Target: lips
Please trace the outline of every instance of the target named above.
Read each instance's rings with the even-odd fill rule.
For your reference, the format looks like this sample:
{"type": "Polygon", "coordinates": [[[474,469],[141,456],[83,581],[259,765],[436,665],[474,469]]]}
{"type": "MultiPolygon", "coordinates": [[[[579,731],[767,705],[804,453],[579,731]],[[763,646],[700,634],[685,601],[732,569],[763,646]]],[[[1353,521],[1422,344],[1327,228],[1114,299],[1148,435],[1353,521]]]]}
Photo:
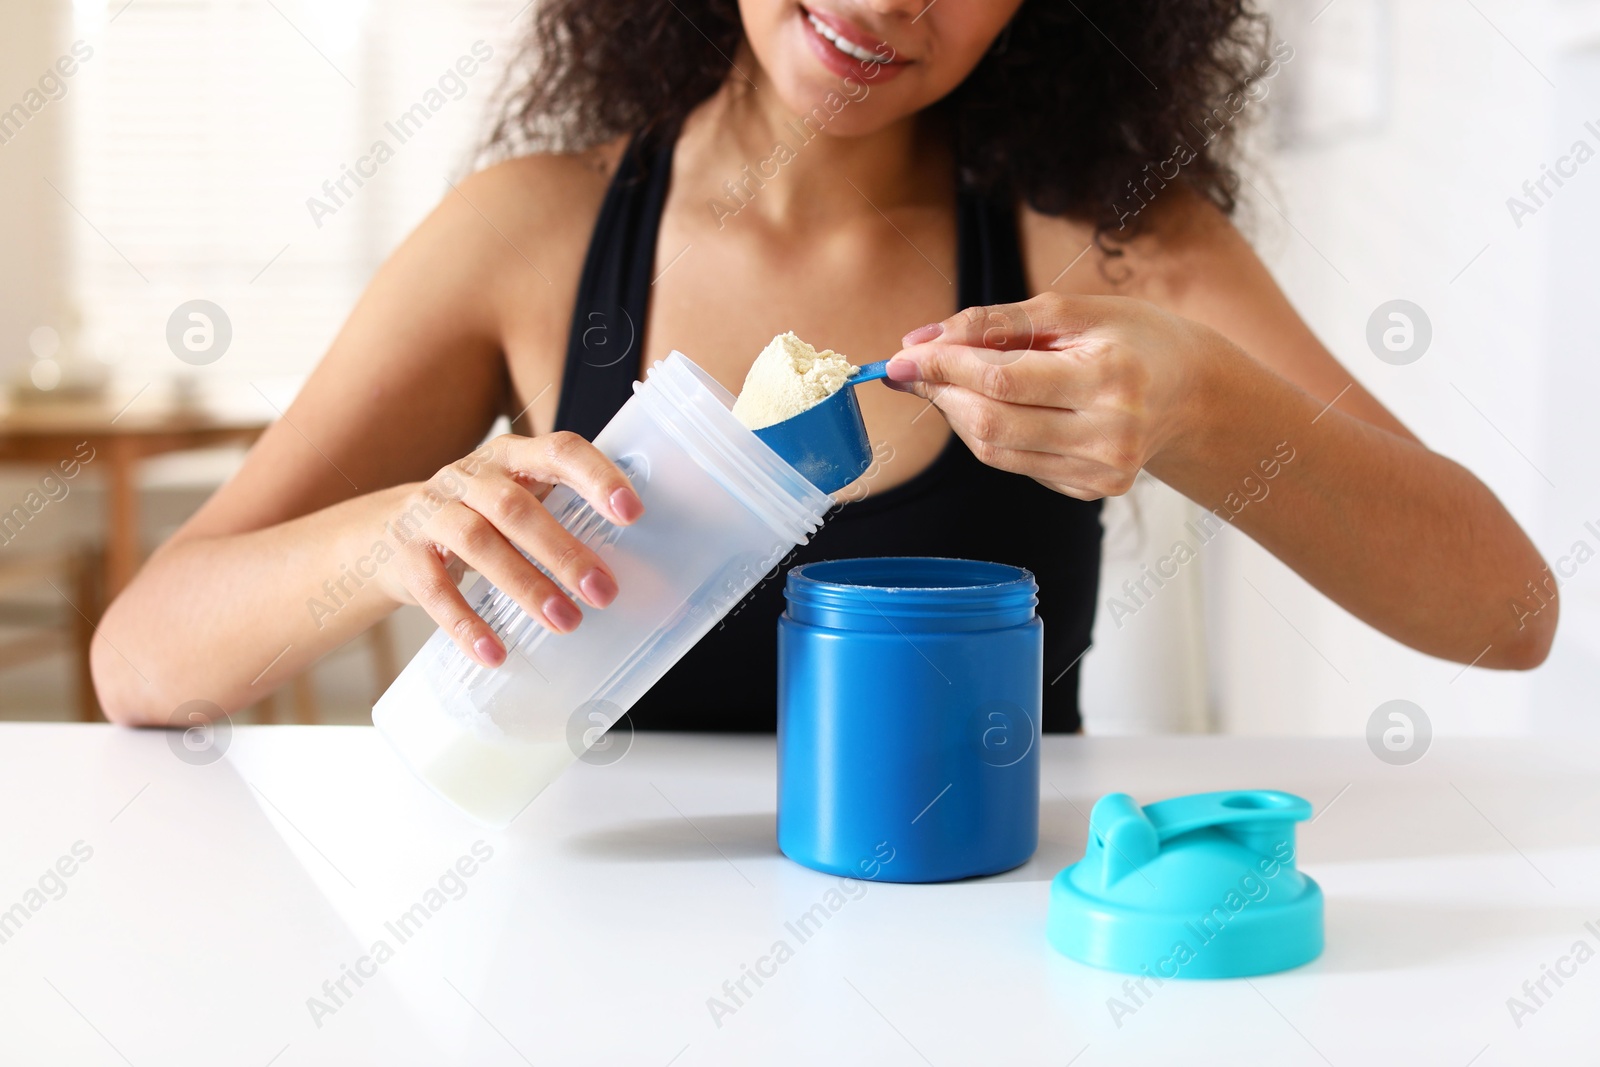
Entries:
{"type": "Polygon", "coordinates": [[[895,58],[895,51],[888,43],[837,15],[800,6],[799,11],[803,32],[813,52],[826,68],[841,77],[853,76],[872,81],[886,80],[898,74],[906,65],[906,61],[895,58]]]}

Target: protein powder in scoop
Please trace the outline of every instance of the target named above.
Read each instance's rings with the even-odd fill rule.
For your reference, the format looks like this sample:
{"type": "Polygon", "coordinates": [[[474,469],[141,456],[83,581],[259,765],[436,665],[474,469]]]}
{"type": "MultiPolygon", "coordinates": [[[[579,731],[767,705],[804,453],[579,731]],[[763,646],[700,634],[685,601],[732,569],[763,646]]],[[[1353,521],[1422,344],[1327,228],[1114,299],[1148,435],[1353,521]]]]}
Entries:
{"type": "Polygon", "coordinates": [[[790,331],[777,336],[758,355],[732,408],[732,414],[750,430],[762,429],[800,414],[836,393],[857,370],[846,358],[830,350],[819,351],[790,331]]]}

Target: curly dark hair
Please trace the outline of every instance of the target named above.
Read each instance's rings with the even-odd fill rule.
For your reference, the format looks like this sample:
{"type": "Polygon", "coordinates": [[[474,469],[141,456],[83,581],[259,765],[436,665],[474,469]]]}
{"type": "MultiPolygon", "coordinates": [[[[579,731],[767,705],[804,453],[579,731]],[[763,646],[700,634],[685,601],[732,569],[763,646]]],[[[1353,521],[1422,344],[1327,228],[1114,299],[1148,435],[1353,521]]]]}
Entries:
{"type": "MultiPolygon", "coordinates": [[[[1238,119],[1254,83],[1277,72],[1266,56],[1267,21],[1242,0],[1024,0],[1015,16],[967,79],[938,105],[948,116],[962,178],[983,189],[1004,188],[1040,212],[1092,221],[1098,238],[1123,240],[1138,232],[1141,193],[1179,180],[1230,214],[1240,181],[1233,164],[1238,119]]],[[[736,0],[541,0],[518,64],[485,147],[505,152],[521,141],[573,151],[628,133],[670,131],[726,81],[743,32],[736,0]]]]}

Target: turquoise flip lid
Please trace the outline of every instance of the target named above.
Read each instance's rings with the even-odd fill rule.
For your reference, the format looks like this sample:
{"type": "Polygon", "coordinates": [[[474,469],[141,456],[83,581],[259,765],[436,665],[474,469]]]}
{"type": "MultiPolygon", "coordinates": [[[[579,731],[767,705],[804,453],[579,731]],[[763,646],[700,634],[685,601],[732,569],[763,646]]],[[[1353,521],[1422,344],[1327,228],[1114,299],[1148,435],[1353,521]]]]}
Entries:
{"type": "Polygon", "coordinates": [[[1265,974],[1301,965],[1317,957],[1323,949],[1323,895],[1315,882],[1296,868],[1295,823],[1311,817],[1312,804],[1296,795],[1275,791],[1229,791],[1177,797],[1141,807],[1127,794],[1107,794],[1094,805],[1085,857],[1060,872],[1052,883],[1047,932],[1051,945],[1072,959],[1104,969],[1167,978],[1222,978],[1265,974]]]}

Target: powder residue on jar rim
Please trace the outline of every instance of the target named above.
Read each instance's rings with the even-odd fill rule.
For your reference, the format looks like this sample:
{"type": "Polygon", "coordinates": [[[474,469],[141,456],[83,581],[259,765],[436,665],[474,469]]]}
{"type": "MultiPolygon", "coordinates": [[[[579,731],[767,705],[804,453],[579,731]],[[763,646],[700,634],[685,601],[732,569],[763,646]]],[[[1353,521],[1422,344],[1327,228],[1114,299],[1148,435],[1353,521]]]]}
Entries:
{"type": "Polygon", "coordinates": [[[819,351],[790,331],[774,337],[754,361],[732,409],[734,416],[749,429],[759,430],[800,414],[836,393],[857,370],[848,359],[830,350],[819,351]]]}

